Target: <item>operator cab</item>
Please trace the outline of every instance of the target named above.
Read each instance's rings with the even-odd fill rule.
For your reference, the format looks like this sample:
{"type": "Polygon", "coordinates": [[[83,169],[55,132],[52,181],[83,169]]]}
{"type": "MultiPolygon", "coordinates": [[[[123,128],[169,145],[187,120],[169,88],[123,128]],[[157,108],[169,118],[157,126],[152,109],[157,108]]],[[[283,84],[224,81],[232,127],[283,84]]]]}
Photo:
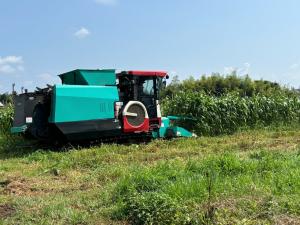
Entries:
{"type": "Polygon", "coordinates": [[[161,119],[161,115],[159,101],[159,93],[161,89],[165,83],[163,78],[168,78],[167,72],[155,71],[125,71],[117,74],[118,81],[119,80],[118,84],[120,100],[126,105],[129,101],[137,101],[142,103],[145,107],[147,111],[149,119],[149,129],[152,130],[160,127],[161,119]]]}

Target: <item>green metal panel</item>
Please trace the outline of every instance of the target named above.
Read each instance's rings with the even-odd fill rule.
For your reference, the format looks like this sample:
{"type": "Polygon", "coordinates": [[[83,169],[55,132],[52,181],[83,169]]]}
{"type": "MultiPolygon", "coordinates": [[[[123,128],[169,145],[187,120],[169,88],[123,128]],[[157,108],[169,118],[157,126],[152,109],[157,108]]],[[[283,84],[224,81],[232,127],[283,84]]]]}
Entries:
{"type": "Polygon", "coordinates": [[[170,126],[170,120],[166,117],[162,117],[162,120],[160,129],[157,131],[153,131],[152,133],[152,137],[155,138],[161,138],[159,137],[164,138],[166,136],[166,132],[167,130],[170,126]]]}
{"type": "Polygon", "coordinates": [[[170,119],[165,117],[162,117],[161,129],[160,127],[159,132],[159,136],[161,137],[165,137],[167,129],[170,127],[170,119]]]}
{"type": "Polygon", "coordinates": [[[119,101],[118,91],[116,86],[94,86],[72,85],[55,85],[53,91],[53,95],[51,111],[49,122],[55,123],[58,122],[71,122],[89,120],[103,119],[107,119],[114,118],[114,105],[115,101],[119,101]]]}
{"type": "Polygon", "coordinates": [[[80,72],[83,78],[87,81],[89,85],[116,85],[116,77],[115,70],[94,70],[96,71],[88,70],[81,70],[80,72]]]}
{"type": "Polygon", "coordinates": [[[161,126],[158,132],[155,131],[153,132],[152,133],[153,138],[165,138],[167,135],[167,130],[171,129],[176,137],[192,137],[193,135],[194,134],[185,129],[181,127],[177,126],[171,126],[170,121],[171,120],[177,120],[181,118],[179,117],[173,116],[169,116],[167,117],[163,117],[161,126]]]}
{"type": "Polygon", "coordinates": [[[73,84],[84,85],[88,85],[88,84],[83,78],[79,72],[78,70],[74,70],[76,71],[72,71],[58,76],[61,78],[63,84],[67,84],[71,85],[73,84]]]}
{"type": "Polygon", "coordinates": [[[173,126],[175,127],[171,127],[176,135],[176,137],[193,137],[193,133],[192,133],[184,128],[177,126],[173,126]]]}
{"type": "Polygon", "coordinates": [[[76,85],[96,85],[103,86],[107,85],[111,86],[112,85],[116,85],[116,77],[115,70],[75,70],[59,75],[61,79],[63,84],[76,85]]]}
{"type": "Polygon", "coordinates": [[[10,131],[12,134],[17,133],[24,133],[27,129],[27,125],[22,125],[24,126],[16,127],[12,127],[10,130],[10,131]]]}

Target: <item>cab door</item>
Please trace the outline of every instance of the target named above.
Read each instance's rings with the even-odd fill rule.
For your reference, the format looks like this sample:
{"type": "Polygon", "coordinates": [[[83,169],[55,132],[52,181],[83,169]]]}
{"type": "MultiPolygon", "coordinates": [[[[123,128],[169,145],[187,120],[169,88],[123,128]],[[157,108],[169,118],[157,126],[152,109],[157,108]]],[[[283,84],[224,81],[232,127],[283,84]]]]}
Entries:
{"type": "Polygon", "coordinates": [[[157,109],[156,102],[157,98],[156,81],[155,77],[140,77],[138,83],[138,100],[142,102],[145,106],[149,115],[149,118],[157,118],[157,109]]]}

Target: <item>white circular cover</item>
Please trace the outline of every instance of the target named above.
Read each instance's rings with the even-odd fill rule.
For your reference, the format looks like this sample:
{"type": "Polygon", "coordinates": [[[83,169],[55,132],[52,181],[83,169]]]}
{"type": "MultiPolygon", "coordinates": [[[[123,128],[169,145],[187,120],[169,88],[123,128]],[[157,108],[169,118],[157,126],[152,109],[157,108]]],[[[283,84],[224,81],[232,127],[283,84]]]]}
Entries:
{"type": "Polygon", "coordinates": [[[129,124],[134,127],[138,127],[143,124],[145,119],[149,118],[146,108],[141,102],[137,101],[131,101],[127,103],[122,113],[124,117],[126,117],[129,124]]]}

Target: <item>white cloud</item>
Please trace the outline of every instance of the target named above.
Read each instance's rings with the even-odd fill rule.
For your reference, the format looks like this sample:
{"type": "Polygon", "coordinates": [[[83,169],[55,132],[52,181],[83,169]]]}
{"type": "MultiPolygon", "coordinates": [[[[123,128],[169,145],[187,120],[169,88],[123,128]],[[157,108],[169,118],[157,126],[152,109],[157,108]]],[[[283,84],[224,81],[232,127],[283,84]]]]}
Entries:
{"type": "Polygon", "coordinates": [[[95,2],[102,5],[113,6],[117,4],[119,2],[116,0],[95,0],[95,2]]]}
{"type": "Polygon", "coordinates": [[[230,66],[228,67],[224,67],[224,74],[227,74],[225,75],[230,74],[234,72],[237,71],[237,68],[230,66]]]}
{"type": "Polygon", "coordinates": [[[56,76],[54,76],[48,73],[45,73],[41,74],[37,76],[40,80],[41,82],[38,83],[42,83],[51,84],[49,85],[55,84],[59,82],[59,78],[56,76]]]}
{"type": "Polygon", "coordinates": [[[23,62],[23,60],[21,56],[7,56],[5,57],[0,57],[0,64],[22,64],[23,62]]]}
{"type": "Polygon", "coordinates": [[[81,39],[85,38],[90,35],[90,32],[87,28],[83,27],[81,28],[73,34],[78,38],[81,39]]]}
{"type": "Polygon", "coordinates": [[[7,74],[16,72],[20,72],[24,71],[23,63],[23,58],[20,56],[11,56],[1,57],[0,55],[0,73],[7,74]]]}
{"type": "Polygon", "coordinates": [[[250,70],[251,64],[247,62],[245,63],[244,64],[242,68],[238,68],[240,69],[237,71],[239,75],[246,75],[250,73],[250,70]]]}
{"type": "Polygon", "coordinates": [[[225,75],[229,74],[233,74],[231,73],[236,72],[237,75],[241,76],[246,75],[250,73],[251,64],[247,62],[245,63],[244,63],[242,67],[234,67],[232,66],[224,67],[224,73],[225,75]]]}
{"type": "Polygon", "coordinates": [[[0,73],[11,73],[15,72],[15,68],[10,65],[5,65],[7,64],[4,65],[0,65],[0,73]]]}
{"type": "Polygon", "coordinates": [[[292,64],[289,68],[291,69],[289,70],[294,70],[299,68],[300,64],[299,63],[296,63],[292,64]]]}

